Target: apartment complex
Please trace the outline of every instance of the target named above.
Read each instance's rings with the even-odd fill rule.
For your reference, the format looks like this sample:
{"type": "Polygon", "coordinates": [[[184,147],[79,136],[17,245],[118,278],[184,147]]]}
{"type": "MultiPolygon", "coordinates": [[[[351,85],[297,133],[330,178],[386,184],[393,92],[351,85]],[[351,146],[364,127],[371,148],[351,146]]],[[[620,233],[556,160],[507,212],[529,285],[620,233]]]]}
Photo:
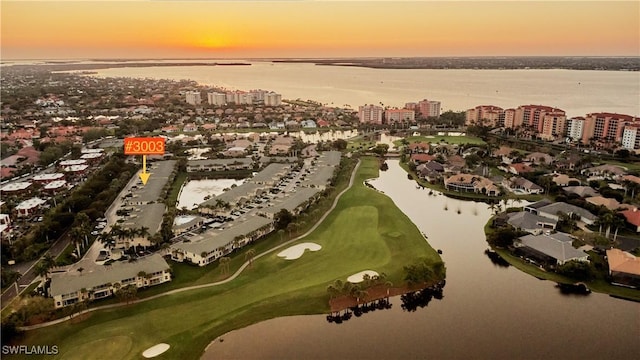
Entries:
{"type": "Polygon", "coordinates": [[[223,93],[214,92],[210,92],[209,94],[208,92],[208,103],[211,105],[217,106],[221,106],[226,104],[226,95],[223,93]]]}
{"type": "Polygon", "coordinates": [[[388,124],[397,122],[414,121],[415,119],[415,113],[413,110],[405,109],[389,109],[385,111],[385,120],[388,124]]]}
{"type": "Polygon", "coordinates": [[[577,140],[582,139],[582,135],[584,130],[585,119],[582,117],[577,117],[575,118],[567,119],[566,126],[567,130],[565,135],[573,140],[577,140]]]}
{"type": "Polygon", "coordinates": [[[623,148],[631,150],[640,149],[640,123],[633,124],[627,125],[624,127],[621,144],[623,148]]]}
{"type": "Polygon", "coordinates": [[[560,109],[542,105],[523,105],[515,109],[514,119],[514,123],[521,124],[539,133],[543,133],[545,121],[545,117],[548,123],[554,123],[556,118],[557,119],[564,117],[566,121],[566,116],[564,111],[560,109]]]}
{"type": "Polygon", "coordinates": [[[425,118],[430,117],[439,117],[441,112],[441,103],[438,101],[432,101],[425,99],[417,102],[417,110],[421,115],[421,116],[425,118]]]}
{"type": "Polygon", "coordinates": [[[201,103],[201,95],[199,91],[190,91],[185,94],[187,103],[193,105],[200,105],[201,103]]]}
{"type": "Polygon", "coordinates": [[[382,106],[370,105],[359,106],[358,116],[360,123],[365,123],[382,124],[383,118],[383,110],[382,106]]]}
{"type": "Polygon", "coordinates": [[[105,298],[116,294],[118,289],[131,285],[140,288],[157,285],[171,280],[171,268],[161,255],[154,254],[139,258],[133,262],[115,262],[108,267],[102,266],[84,274],[75,275],[67,272],[60,274],[52,274],[51,279],[50,294],[53,298],[55,307],[60,308],[84,301],[105,298]]]}
{"type": "Polygon", "coordinates": [[[584,128],[582,138],[582,142],[586,144],[592,139],[614,142],[619,142],[622,140],[623,130],[625,125],[639,122],[640,119],[627,115],[611,113],[591,113],[586,115],[584,128]]]}
{"type": "Polygon", "coordinates": [[[497,106],[489,105],[481,105],[474,108],[466,110],[466,114],[465,125],[483,125],[492,127],[501,126],[505,123],[505,113],[503,109],[497,106]]]}

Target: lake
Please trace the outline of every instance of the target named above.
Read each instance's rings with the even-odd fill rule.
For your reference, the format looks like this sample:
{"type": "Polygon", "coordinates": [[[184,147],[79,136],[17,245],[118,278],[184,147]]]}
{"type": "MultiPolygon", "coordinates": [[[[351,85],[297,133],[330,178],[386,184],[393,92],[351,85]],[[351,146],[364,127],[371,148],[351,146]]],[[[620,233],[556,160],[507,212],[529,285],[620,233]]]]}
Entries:
{"type": "Polygon", "coordinates": [[[287,317],[270,320],[225,334],[209,345],[202,359],[256,358],[267,359],[351,359],[400,359],[415,358],[448,359],[490,358],[497,359],[629,359],[637,357],[640,351],[640,304],[595,293],[585,296],[561,294],[553,282],[539,280],[512,267],[505,268],[496,265],[483,253],[488,247],[482,229],[492,214],[485,203],[467,202],[429,194],[429,190],[417,189],[396,160],[390,160],[388,170],[370,183],[391,197],[399,208],[423,231],[434,248],[443,250],[442,256],[448,270],[443,300],[433,300],[425,307],[413,312],[402,311],[399,297],[392,298],[393,309],[368,313],[340,324],[328,323],[324,315],[287,317]]]}
{"type": "Polygon", "coordinates": [[[393,107],[402,107],[406,103],[427,99],[441,101],[443,110],[461,111],[480,105],[495,105],[505,108],[512,108],[526,104],[539,104],[558,107],[566,111],[568,117],[582,116],[592,112],[612,112],[640,116],[640,72],[616,71],[542,70],[452,70],[426,69],[379,69],[332,66],[317,66],[313,64],[277,63],[254,61],[251,66],[209,66],[111,68],[97,70],[97,77],[129,77],[179,80],[190,79],[202,84],[219,86],[231,90],[265,89],[278,92],[286,99],[315,100],[331,106],[342,106],[347,104],[356,109],[359,105],[380,103],[393,107]]]}

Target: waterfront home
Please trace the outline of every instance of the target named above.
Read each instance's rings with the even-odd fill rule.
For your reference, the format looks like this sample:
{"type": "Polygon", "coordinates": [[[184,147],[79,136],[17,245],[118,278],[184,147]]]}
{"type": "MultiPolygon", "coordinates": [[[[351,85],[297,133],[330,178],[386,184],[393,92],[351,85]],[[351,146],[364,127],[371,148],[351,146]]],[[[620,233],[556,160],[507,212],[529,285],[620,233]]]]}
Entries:
{"type": "Polygon", "coordinates": [[[544,231],[542,230],[555,229],[557,225],[557,220],[533,214],[527,211],[526,211],[507,214],[508,218],[507,223],[514,227],[516,229],[527,232],[531,234],[538,235],[544,231]]]}
{"type": "Polygon", "coordinates": [[[490,180],[481,176],[470,174],[461,174],[454,175],[449,177],[444,180],[444,185],[447,190],[459,192],[472,192],[489,196],[496,196],[500,195],[500,189],[490,180]]]}
{"type": "Polygon", "coordinates": [[[572,246],[573,237],[565,233],[558,232],[554,233],[544,233],[537,235],[530,234],[519,238],[514,241],[515,254],[523,256],[541,265],[549,265],[554,266],[561,265],[569,261],[574,260],[588,262],[588,254],[580,250],[576,249],[572,246]]]}
{"type": "Polygon", "coordinates": [[[115,262],[109,266],[101,266],[85,273],[52,273],[49,294],[54,300],[54,307],[59,308],[71,305],[82,301],[99,299],[108,297],[116,293],[118,289],[130,285],[140,288],[152,286],[171,281],[170,267],[160,254],[155,254],[140,258],[132,262],[115,262]]]}
{"type": "Polygon", "coordinates": [[[640,287],[640,258],[619,249],[609,249],[605,251],[609,269],[609,274],[612,280],[612,284],[617,285],[629,286],[637,288],[640,287]]]}
{"type": "Polygon", "coordinates": [[[427,154],[421,153],[414,153],[416,154],[411,154],[410,159],[410,161],[417,165],[429,162],[435,160],[435,156],[427,154]]]}
{"type": "Polygon", "coordinates": [[[502,181],[502,185],[506,188],[515,193],[540,194],[544,192],[542,187],[524,178],[520,177],[514,177],[516,178],[506,179],[506,178],[502,181]]]}

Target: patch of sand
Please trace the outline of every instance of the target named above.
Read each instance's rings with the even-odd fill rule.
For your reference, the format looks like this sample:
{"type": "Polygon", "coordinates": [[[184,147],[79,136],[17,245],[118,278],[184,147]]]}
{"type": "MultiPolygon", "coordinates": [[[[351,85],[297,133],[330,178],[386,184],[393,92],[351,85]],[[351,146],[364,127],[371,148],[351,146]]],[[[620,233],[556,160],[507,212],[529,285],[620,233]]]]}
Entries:
{"type": "Polygon", "coordinates": [[[167,351],[170,347],[171,346],[165,343],[160,343],[145,350],[142,355],[145,358],[152,358],[157,356],[167,351]]]}
{"type": "Polygon", "coordinates": [[[359,283],[363,281],[363,277],[366,273],[367,274],[372,277],[375,276],[380,275],[375,271],[370,270],[366,270],[352,275],[347,278],[347,282],[348,281],[352,283],[359,283]]]}
{"type": "Polygon", "coordinates": [[[307,242],[308,243],[302,243],[288,248],[284,250],[277,254],[278,257],[281,257],[287,260],[294,260],[300,258],[306,250],[314,251],[314,252],[319,250],[322,248],[319,244],[307,242]]]}

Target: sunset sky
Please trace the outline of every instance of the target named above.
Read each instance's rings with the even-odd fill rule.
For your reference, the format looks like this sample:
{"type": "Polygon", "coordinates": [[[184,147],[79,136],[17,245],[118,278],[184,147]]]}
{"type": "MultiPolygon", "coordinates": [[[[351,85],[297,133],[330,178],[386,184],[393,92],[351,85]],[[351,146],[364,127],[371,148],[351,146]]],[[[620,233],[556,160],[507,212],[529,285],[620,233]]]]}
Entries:
{"type": "Polygon", "coordinates": [[[438,56],[549,55],[640,56],[640,1],[613,2],[609,1],[425,1],[286,1],[221,1],[217,0],[183,1],[1,1],[1,59],[145,58],[335,57],[375,56],[438,56]]]}

